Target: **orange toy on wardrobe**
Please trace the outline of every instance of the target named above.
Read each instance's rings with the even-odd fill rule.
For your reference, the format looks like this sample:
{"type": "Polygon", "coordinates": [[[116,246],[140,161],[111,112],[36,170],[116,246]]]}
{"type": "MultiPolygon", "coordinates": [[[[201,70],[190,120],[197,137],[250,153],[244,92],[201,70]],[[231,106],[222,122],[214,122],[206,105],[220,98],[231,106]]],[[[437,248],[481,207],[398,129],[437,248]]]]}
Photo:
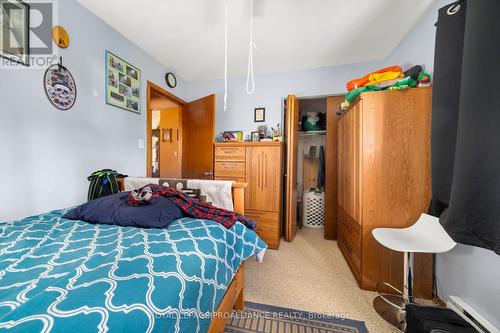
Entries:
{"type": "Polygon", "coordinates": [[[378,70],[368,74],[360,78],[355,79],[350,81],[346,84],[347,90],[350,91],[354,89],[363,87],[364,86],[370,82],[370,76],[374,74],[380,74],[386,72],[401,72],[403,71],[401,66],[394,65],[396,66],[391,66],[384,68],[378,70]]]}

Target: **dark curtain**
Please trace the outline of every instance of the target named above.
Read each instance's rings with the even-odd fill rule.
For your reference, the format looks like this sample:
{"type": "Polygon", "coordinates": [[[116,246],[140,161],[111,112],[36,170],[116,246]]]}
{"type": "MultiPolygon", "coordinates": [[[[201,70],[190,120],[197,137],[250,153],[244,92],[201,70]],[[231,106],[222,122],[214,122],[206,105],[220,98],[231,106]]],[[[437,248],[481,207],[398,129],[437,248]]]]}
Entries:
{"type": "Polygon", "coordinates": [[[471,0],[459,2],[460,8],[454,4],[446,6],[440,10],[437,26],[433,94],[432,159],[433,196],[429,212],[434,215],[440,217],[440,222],[456,242],[491,249],[500,255],[500,0],[471,0]]]}

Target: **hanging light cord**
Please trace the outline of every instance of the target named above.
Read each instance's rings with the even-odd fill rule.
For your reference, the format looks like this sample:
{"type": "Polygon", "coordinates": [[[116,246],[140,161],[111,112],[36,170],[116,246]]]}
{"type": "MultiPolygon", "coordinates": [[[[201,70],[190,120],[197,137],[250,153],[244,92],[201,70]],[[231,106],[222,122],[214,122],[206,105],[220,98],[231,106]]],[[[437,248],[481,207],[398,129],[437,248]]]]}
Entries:
{"type": "Polygon", "coordinates": [[[249,95],[253,94],[255,90],[254,70],[253,57],[253,53],[254,49],[258,49],[257,48],[253,41],[253,0],[250,0],[250,39],[249,46],[248,63],[247,72],[246,91],[249,95]]]}
{"type": "Polygon", "coordinates": [[[224,71],[224,112],[226,112],[227,108],[227,97],[228,75],[228,37],[229,23],[228,4],[228,0],[226,0],[225,3],[225,47],[224,52],[225,56],[224,71]]]}

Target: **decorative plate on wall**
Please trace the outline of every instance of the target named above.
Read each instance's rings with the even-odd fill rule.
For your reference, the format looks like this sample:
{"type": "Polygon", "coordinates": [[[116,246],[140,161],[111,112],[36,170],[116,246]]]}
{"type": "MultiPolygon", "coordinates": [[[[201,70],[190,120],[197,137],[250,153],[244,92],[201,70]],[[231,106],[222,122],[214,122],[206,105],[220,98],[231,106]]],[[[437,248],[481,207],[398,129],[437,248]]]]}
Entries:
{"type": "Polygon", "coordinates": [[[61,110],[69,110],[74,104],[76,100],[76,95],[77,95],[75,82],[71,74],[67,68],[59,64],[50,66],[46,71],[44,78],[44,84],[46,93],[49,100],[55,107],[61,110]]]}

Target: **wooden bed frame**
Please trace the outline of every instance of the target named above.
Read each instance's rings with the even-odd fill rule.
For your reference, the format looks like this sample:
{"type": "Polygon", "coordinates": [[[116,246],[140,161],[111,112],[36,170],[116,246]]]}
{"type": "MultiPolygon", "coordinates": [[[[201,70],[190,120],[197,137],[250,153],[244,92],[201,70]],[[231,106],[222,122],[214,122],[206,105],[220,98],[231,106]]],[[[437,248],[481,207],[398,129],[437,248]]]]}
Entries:
{"type": "MultiPolygon", "coordinates": [[[[207,332],[210,333],[222,333],[226,324],[230,318],[233,308],[240,311],[244,310],[244,263],[242,263],[227,290],[214,316],[207,332]]],[[[244,191],[247,186],[247,183],[233,183],[232,187],[232,191],[234,211],[240,214],[244,215],[245,191],[244,191]]]]}
{"type": "MultiPolygon", "coordinates": [[[[225,327],[231,315],[233,309],[240,310],[240,311],[244,310],[244,264],[243,262],[232,280],[219,306],[216,311],[209,327],[207,333],[223,333],[225,327]]],[[[234,211],[240,214],[244,215],[245,189],[247,187],[247,183],[232,183],[232,192],[234,211]]],[[[123,179],[118,179],[118,182],[120,191],[124,191],[124,184],[123,179]]]]}

